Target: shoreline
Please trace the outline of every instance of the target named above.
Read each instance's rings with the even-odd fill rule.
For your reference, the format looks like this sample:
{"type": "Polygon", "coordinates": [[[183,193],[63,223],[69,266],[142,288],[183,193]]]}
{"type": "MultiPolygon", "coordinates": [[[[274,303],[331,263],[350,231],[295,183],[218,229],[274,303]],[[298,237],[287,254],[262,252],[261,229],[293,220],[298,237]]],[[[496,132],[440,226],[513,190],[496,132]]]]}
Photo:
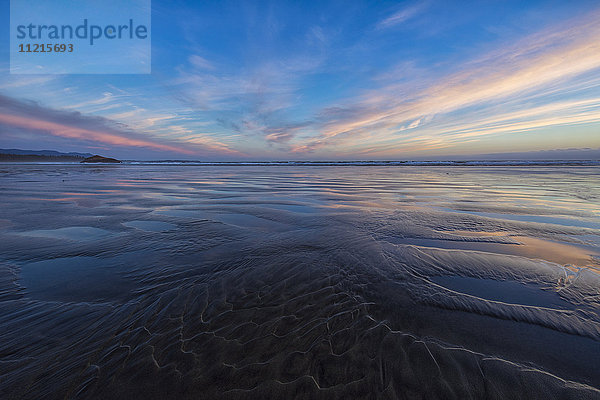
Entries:
{"type": "MultiPolygon", "coordinates": [[[[548,166],[552,167],[561,166],[600,166],[600,160],[562,160],[552,161],[548,160],[532,161],[505,160],[499,161],[383,161],[279,161],[231,162],[175,161],[147,161],[123,160],[119,165],[154,165],[199,166],[272,166],[276,167],[283,166],[306,166],[310,167],[329,166],[338,166],[342,167],[359,166],[384,166],[392,167],[415,166],[430,166],[434,167],[441,166],[455,167],[512,166],[548,166]]],[[[8,162],[0,162],[0,165],[83,165],[79,161],[69,162],[8,162]]],[[[115,165],[115,163],[110,163],[96,162],[88,164],[97,165],[115,165]]]]}

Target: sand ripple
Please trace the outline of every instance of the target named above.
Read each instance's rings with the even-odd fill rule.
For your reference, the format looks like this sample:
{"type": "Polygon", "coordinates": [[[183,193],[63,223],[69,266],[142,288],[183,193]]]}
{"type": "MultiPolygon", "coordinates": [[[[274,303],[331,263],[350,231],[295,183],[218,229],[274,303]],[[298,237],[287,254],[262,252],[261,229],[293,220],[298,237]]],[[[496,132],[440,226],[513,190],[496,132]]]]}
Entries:
{"type": "MultiPolygon", "coordinates": [[[[600,352],[600,276],[595,272],[594,241],[600,233],[587,226],[518,221],[447,210],[448,203],[467,177],[449,179],[443,170],[397,176],[384,169],[373,181],[373,168],[355,169],[354,175],[341,176],[333,169],[311,170],[309,178],[297,181],[298,169],[248,171],[194,167],[125,166],[114,169],[51,166],[60,170],[48,175],[24,167],[5,176],[0,218],[11,221],[0,232],[0,397],[17,399],[60,398],[190,398],[423,399],[600,398],[598,367],[600,352]],[[561,264],[533,248],[521,252],[519,237],[533,237],[575,247],[573,264],[561,264]],[[92,183],[97,191],[95,208],[66,199],[89,190],[92,183]],[[418,197],[435,193],[445,204],[432,205],[418,197]],[[82,232],[103,233],[78,239],[70,227],[86,227],[82,232]],[[65,178],[64,189],[51,181],[65,178]],[[442,181],[450,190],[441,197],[442,181]]],[[[509,169],[506,173],[481,171],[471,177],[480,186],[479,209],[498,206],[493,183],[515,173],[509,169]]],[[[583,204],[575,217],[593,222],[593,212],[583,204]]],[[[550,169],[547,184],[561,185],[550,169]]]]}

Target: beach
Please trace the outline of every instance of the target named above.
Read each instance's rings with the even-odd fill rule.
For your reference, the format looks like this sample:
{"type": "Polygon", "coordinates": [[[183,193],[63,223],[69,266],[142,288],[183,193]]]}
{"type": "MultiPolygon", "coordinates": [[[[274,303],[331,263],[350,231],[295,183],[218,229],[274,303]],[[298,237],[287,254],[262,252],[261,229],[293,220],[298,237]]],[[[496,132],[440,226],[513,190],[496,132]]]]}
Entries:
{"type": "Polygon", "coordinates": [[[0,397],[13,399],[104,398],[172,398],[435,399],[573,398],[600,399],[600,170],[597,166],[491,165],[194,165],[141,163],[117,165],[42,164],[0,164],[0,397]]]}

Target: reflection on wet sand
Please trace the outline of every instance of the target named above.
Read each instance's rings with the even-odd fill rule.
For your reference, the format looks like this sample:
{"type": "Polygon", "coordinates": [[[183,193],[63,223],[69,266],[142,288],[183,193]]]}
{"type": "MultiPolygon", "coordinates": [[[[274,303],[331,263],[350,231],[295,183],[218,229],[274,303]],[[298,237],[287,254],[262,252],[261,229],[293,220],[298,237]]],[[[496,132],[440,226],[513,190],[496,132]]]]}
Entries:
{"type": "MultiPolygon", "coordinates": [[[[458,246],[453,248],[458,248],[487,251],[496,253],[518,255],[534,259],[538,259],[573,267],[582,268],[587,267],[595,270],[599,270],[600,266],[598,259],[600,256],[600,249],[594,246],[578,243],[566,243],[525,236],[520,236],[515,232],[447,231],[460,237],[475,238],[491,237],[504,239],[509,243],[485,242],[459,242],[458,246]],[[464,243],[463,247],[459,247],[464,243]]],[[[442,247],[447,248],[453,246],[444,240],[442,247]]]]}
{"type": "Polygon", "coordinates": [[[245,398],[367,399],[563,398],[600,398],[597,368],[600,355],[600,230],[600,174],[596,167],[506,167],[233,167],[130,165],[108,166],[52,165],[2,165],[0,173],[0,398],[65,398],[234,399],[245,398]]]}

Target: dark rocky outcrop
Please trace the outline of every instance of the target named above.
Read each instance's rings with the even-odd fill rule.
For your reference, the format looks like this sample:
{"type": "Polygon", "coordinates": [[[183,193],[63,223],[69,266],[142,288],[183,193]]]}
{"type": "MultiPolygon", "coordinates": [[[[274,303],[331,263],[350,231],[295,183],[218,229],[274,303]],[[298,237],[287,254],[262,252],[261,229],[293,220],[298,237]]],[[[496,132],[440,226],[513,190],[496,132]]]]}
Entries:
{"type": "Polygon", "coordinates": [[[121,163],[121,161],[113,158],[110,158],[97,155],[95,155],[84,159],[81,163],[121,163]]]}

